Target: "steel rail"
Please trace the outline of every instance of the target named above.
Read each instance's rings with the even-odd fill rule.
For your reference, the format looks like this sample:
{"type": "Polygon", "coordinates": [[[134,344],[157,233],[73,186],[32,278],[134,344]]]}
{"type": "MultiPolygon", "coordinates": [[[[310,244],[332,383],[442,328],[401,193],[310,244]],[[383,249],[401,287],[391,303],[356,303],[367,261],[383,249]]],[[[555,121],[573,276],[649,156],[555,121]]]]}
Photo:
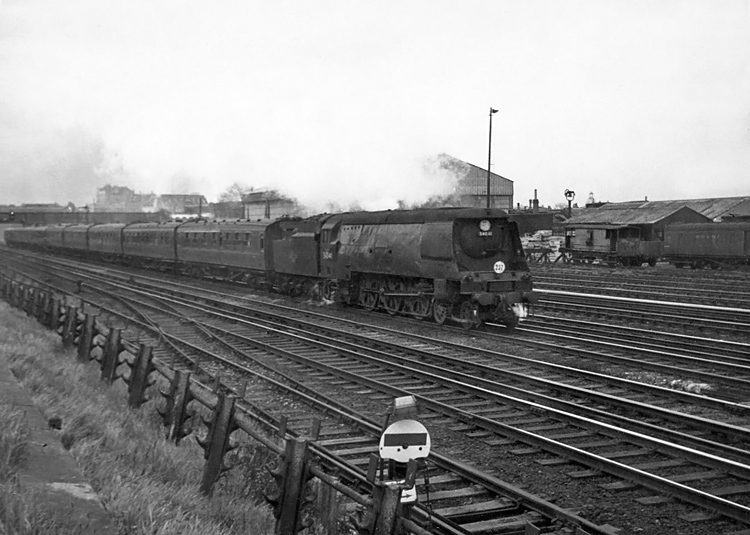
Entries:
{"type": "MultiPolygon", "coordinates": [[[[594,533],[611,534],[610,529],[596,525],[568,511],[502,481],[488,474],[484,474],[475,469],[469,469],[467,465],[433,452],[433,461],[443,468],[491,489],[499,489],[501,495],[514,494],[514,499],[522,500],[525,506],[553,518],[577,525],[594,533]]],[[[329,398],[324,398],[317,392],[288,376],[284,376],[285,380],[292,382],[293,386],[286,385],[251,370],[225,358],[166,333],[175,343],[189,346],[195,351],[199,351],[234,368],[254,375],[272,384],[277,388],[281,388],[326,412],[332,413],[361,428],[366,428],[378,437],[382,430],[381,426],[356,413],[349,408],[329,398]]],[[[270,350],[277,354],[281,353],[288,357],[289,352],[243,337],[243,342],[270,350]]],[[[253,324],[238,317],[229,316],[223,318],[234,323],[240,322],[251,325],[253,324]]],[[[318,445],[312,446],[317,451],[328,451],[329,456],[338,458],[335,454],[318,445]]],[[[257,361],[258,363],[276,373],[282,373],[277,369],[257,361]]],[[[178,303],[183,306],[189,306],[199,312],[201,308],[187,303],[178,303]]],[[[262,330],[268,331],[270,327],[259,325],[262,330]]],[[[223,334],[237,335],[225,330],[223,334]]],[[[289,333],[278,332],[287,338],[289,333]]],[[[434,517],[436,513],[424,511],[434,517]]],[[[349,464],[341,458],[340,463],[349,464]]],[[[142,305],[149,306],[143,302],[138,302],[142,305]]]]}
{"type": "Polygon", "coordinates": [[[726,283],[720,287],[718,283],[714,288],[701,288],[699,292],[695,292],[695,285],[690,287],[670,286],[666,285],[665,281],[651,282],[641,279],[636,282],[625,282],[607,279],[574,279],[563,277],[554,277],[534,274],[535,289],[544,290],[553,290],[561,288],[568,288],[572,285],[579,285],[590,293],[595,291],[609,294],[613,292],[627,296],[636,295],[676,299],[693,302],[697,300],[706,301],[722,301],[740,304],[745,303],[750,299],[750,290],[743,292],[736,289],[727,289],[726,283]]]}
{"type": "MultiPolygon", "coordinates": [[[[750,406],[715,399],[708,396],[695,394],[637,382],[612,376],[605,375],[560,365],[478,348],[471,348],[472,353],[479,354],[492,359],[501,358],[519,364],[536,367],[541,367],[553,372],[585,377],[591,380],[604,382],[653,394],[654,392],[689,403],[701,404],[724,410],[741,413],[750,411],[750,406]]],[[[440,341],[401,331],[378,327],[377,329],[424,342],[441,345],[456,350],[466,350],[465,346],[444,341],[440,341]]],[[[188,295],[211,302],[219,308],[228,306],[226,302],[216,298],[209,299],[187,291],[188,295]]],[[[559,350],[558,346],[551,346],[544,342],[520,340],[513,336],[513,340],[532,344],[538,347],[543,347],[559,350]]],[[[672,366],[655,365],[654,370],[673,373],[677,370],[672,366]]],[[[300,325],[311,326],[331,332],[336,331],[300,320],[293,320],[300,325]]],[[[643,361],[633,361],[623,357],[615,357],[620,362],[632,363],[636,366],[643,366],[643,361]]],[[[588,356],[602,356],[602,354],[580,349],[572,349],[578,353],[588,356]]],[[[275,320],[287,323],[292,320],[286,315],[273,315],[275,320]]],[[[336,319],[341,322],[359,326],[366,326],[358,322],[348,320],[336,319]]],[[[698,375],[701,379],[712,377],[704,373],[698,375]]],[[[305,313],[327,318],[330,316],[306,312],[305,313]]],[[[292,309],[278,305],[272,305],[287,311],[292,309]]],[[[693,373],[688,370],[679,370],[684,374],[693,373]]],[[[397,344],[390,344],[391,348],[398,349],[397,344]]],[[[271,315],[268,310],[264,310],[262,314],[271,315]]],[[[173,291],[168,289],[168,295],[173,295],[173,291]]],[[[380,345],[386,345],[385,341],[380,341],[380,345]]],[[[726,376],[716,376],[724,380],[726,376]]],[[[156,291],[157,287],[152,287],[152,291],[156,291]]],[[[267,309],[270,305],[263,305],[267,309]]],[[[745,386],[744,382],[739,384],[745,386]]]]}
{"type": "MultiPolygon", "coordinates": [[[[692,494],[693,489],[689,489],[691,492],[692,494]]],[[[665,482],[666,485],[668,481],[667,479],[667,482],[665,482]]],[[[711,498],[713,497],[709,497],[706,499],[711,498]]],[[[620,463],[616,463],[614,464],[618,464],[620,463]]],[[[730,504],[732,503],[730,502],[729,502],[730,504]]],[[[496,425],[496,422],[495,423],[496,425]]]]}
{"type": "MultiPolygon", "coordinates": [[[[554,326],[561,329],[570,326],[578,330],[597,332],[610,330],[615,331],[617,336],[624,336],[632,335],[657,340],[657,344],[668,344],[672,347],[679,346],[681,350],[697,348],[693,351],[718,351],[720,357],[730,353],[729,359],[744,358],[745,363],[750,357],[750,344],[728,340],[722,340],[662,331],[648,330],[621,325],[615,325],[540,314],[536,314],[523,322],[517,329],[522,329],[524,325],[537,325],[547,328],[554,326]]],[[[715,354],[711,354],[712,359],[715,354]]]]}
{"type": "MultiPolygon", "coordinates": [[[[559,299],[555,302],[560,302],[560,298],[566,297],[584,300],[588,303],[595,301],[614,303],[633,306],[638,305],[649,306],[661,311],[668,311],[673,314],[677,312],[700,313],[707,313],[729,315],[733,318],[738,316],[750,320],[750,308],[721,307],[709,305],[693,304],[642,299],[575,292],[554,290],[534,289],[541,294],[543,300],[548,296],[559,299]]],[[[686,316],[686,319],[693,319],[711,324],[726,325],[744,327],[750,327],[750,323],[742,321],[714,320],[704,317],[694,317],[686,316]]],[[[642,307],[639,311],[643,311],[642,307]]]]}
{"type": "MultiPolygon", "coordinates": [[[[428,406],[446,414],[458,414],[481,427],[502,432],[505,436],[513,436],[522,441],[597,469],[601,469],[624,479],[635,482],[653,490],[677,497],[689,503],[716,511],[730,518],[745,522],[750,520],[750,508],[710,494],[587,452],[551,439],[455,408],[436,400],[356,374],[318,362],[311,363],[308,359],[291,354],[294,359],[347,378],[360,384],[364,382],[370,386],[395,395],[413,395],[428,406]]],[[[425,377],[442,382],[450,382],[460,389],[469,389],[519,406],[530,407],[537,412],[553,413],[559,418],[568,419],[572,418],[582,426],[603,429],[634,442],[650,446],[658,444],[660,450],[679,458],[687,459],[698,464],[724,470],[750,480],[750,466],[619,428],[609,424],[565,413],[557,409],[509,396],[433,374],[418,371],[425,377]]],[[[405,375],[414,375],[414,369],[397,365],[405,375]]],[[[251,339],[242,337],[243,342],[253,346],[261,343],[251,339]]],[[[280,330],[281,335],[294,338],[304,338],[280,330]]],[[[232,321],[253,324],[236,316],[232,321]]],[[[330,346],[332,351],[342,351],[337,346],[330,346]]],[[[388,362],[388,366],[392,368],[395,364],[388,362]]],[[[274,351],[288,352],[278,348],[274,351]]],[[[195,308],[200,311],[197,306],[185,304],[195,308]]],[[[261,327],[268,332],[268,326],[261,327]]]]}

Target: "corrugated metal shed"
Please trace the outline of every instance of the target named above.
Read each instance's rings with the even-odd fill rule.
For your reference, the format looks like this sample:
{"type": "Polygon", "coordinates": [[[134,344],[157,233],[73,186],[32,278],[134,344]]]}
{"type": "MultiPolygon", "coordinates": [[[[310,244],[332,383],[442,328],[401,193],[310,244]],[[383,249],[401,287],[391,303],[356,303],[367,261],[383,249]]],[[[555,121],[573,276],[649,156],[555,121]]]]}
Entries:
{"type": "MultiPolygon", "coordinates": [[[[682,210],[697,211],[684,205],[674,206],[667,204],[660,204],[644,208],[640,207],[614,208],[608,204],[596,209],[589,209],[565,222],[565,226],[573,228],[578,227],[585,227],[593,225],[613,228],[631,225],[652,225],[669,217],[682,210]]],[[[620,205],[631,203],[616,203],[620,205]]]]}
{"type": "Polygon", "coordinates": [[[670,209],[675,210],[685,205],[712,220],[731,215],[745,215],[750,214],[750,196],[738,197],[712,198],[680,200],[654,201],[633,201],[618,203],[607,203],[596,210],[645,210],[649,211],[654,210],[670,209]]]}
{"type": "MultiPolygon", "coordinates": [[[[467,162],[468,170],[467,174],[458,181],[457,192],[473,195],[486,195],[487,181],[487,172],[486,170],[467,162]]],[[[513,196],[513,181],[490,171],[490,195],[513,196]]]]}

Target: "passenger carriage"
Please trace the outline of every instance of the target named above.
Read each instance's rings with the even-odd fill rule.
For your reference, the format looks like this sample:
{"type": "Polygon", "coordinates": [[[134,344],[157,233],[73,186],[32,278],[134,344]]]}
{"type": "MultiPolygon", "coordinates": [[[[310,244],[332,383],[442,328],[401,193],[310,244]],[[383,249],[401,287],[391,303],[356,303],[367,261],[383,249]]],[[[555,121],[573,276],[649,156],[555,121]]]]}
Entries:
{"type": "Polygon", "coordinates": [[[63,231],[63,242],[65,249],[73,252],[79,255],[86,255],[89,249],[88,238],[88,232],[91,226],[92,225],[72,225],[64,227],[63,231]]]}
{"type": "Polygon", "coordinates": [[[114,261],[122,257],[123,253],[122,239],[123,231],[127,225],[118,223],[112,224],[102,224],[91,227],[89,231],[89,249],[92,254],[106,261],[114,261]]]}
{"type": "Polygon", "coordinates": [[[258,221],[237,220],[233,221],[199,221],[182,223],[175,230],[177,264],[180,269],[187,269],[193,277],[214,276],[247,283],[258,284],[265,282],[266,244],[265,231],[272,221],[258,221]]]}
{"type": "Polygon", "coordinates": [[[47,227],[18,227],[16,228],[9,228],[5,230],[4,239],[7,244],[14,247],[26,247],[34,249],[47,248],[47,227]]]}
{"type": "Polygon", "coordinates": [[[174,266],[176,259],[175,231],[182,223],[138,223],[128,225],[122,229],[122,255],[132,266],[164,269],[174,266]]]}
{"type": "Polygon", "coordinates": [[[65,246],[64,239],[64,231],[68,225],[54,225],[46,227],[46,238],[47,246],[50,250],[58,252],[63,251],[65,246]]]}

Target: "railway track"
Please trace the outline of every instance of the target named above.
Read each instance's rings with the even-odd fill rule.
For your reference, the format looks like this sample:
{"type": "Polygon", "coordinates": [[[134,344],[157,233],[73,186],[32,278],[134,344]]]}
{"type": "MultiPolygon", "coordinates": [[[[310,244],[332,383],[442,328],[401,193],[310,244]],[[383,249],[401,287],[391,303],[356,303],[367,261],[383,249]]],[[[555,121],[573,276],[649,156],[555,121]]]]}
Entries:
{"type": "MultiPolygon", "coordinates": [[[[661,401],[623,404],[629,388],[638,392],[635,396],[656,396],[656,390],[648,392],[625,382],[613,383],[613,378],[578,375],[575,370],[551,367],[540,373],[540,365],[509,359],[504,355],[472,349],[456,356],[442,355],[457,349],[432,340],[370,327],[357,338],[350,332],[365,329],[361,322],[342,333],[333,334],[329,319],[318,319],[324,324],[307,328],[302,334],[293,310],[285,310],[262,322],[261,333],[285,324],[284,330],[295,329],[294,335],[306,339],[302,349],[293,352],[296,356],[278,357],[277,367],[295,370],[301,384],[314,385],[316,393],[333,383],[339,396],[342,390],[358,393],[352,400],[364,404],[364,412],[378,412],[365,401],[373,396],[387,397],[406,392],[417,395],[423,405],[429,408],[424,421],[438,423],[451,439],[456,434],[484,444],[494,455],[543,456],[535,461],[547,467],[574,461],[590,468],[572,472],[578,477],[593,477],[604,472],[616,475],[620,480],[611,482],[611,489],[629,489],[638,484],[659,492],[660,496],[642,497],[656,503],[671,496],[745,522],[742,496],[745,492],[747,451],[746,420],[740,426],[725,422],[703,422],[693,418],[692,423],[658,409],[658,405],[678,403],[672,395],[664,393],[661,401]],[[657,422],[649,427],[626,418],[614,418],[616,412],[638,413],[657,422]],[[687,429],[683,434],[675,428],[655,441],[652,435],[660,426],[687,429]],[[543,393],[558,390],[566,397],[578,397],[579,401],[568,403],[543,393]],[[706,434],[731,437],[732,447],[713,439],[703,438],[706,434]],[[741,496],[736,503],[716,495],[741,496]],[[320,343],[333,353],[320,355],[320,343]],[[727,514],[722,508],[736,507],[736,512],[727,514]],[[440,354],[439,364],[431,363],[440,354]],[[367,340],[377,340],[374,348],[367,340]],[[310,351],[315,357],[303,356],[310,351]],[[668,470],[663,476],[657,470],[668,470]]],[[[209,320],[203,317],[211,299],[227,315],[226,297],[219,298],[206,291],[193,289],[172,306],[193,307],[188,314],[208,326],[209,320]]],[[[729,421],[746,410],[720,400],[704,401],[702,396],[688,396],[683,403],[700,403],[707,409],[725,411],[729,421]]],[[[249,306],[247,301],[237,298],[233,314],[258,320],[265,312],[249,306]]],[[[139,278],[135,286],[151,299],[160,290],[139,278]]],[[[241,345],[262,335],[256,333],[234,342],[241,345]]],[[[178,299],[175,294],[185,291],[172,289],[163,299],[178,299]]],[[[309,319],[310,312],[296,312],[309,319]]],[[[239,336],[229,331],[220,336],[239,336]]]]}
{"type": "Polygon", "coordinates": [[[576,317],[608,318],[621,323],[667,326],[671,330],[693,333],[717,333],[722,336],[727,336],[739,341],[747,340],[750,332],[750,308],[729,308],[706,305],[688,304],[590,294],[583,294],[574,292],[539,289],[541,296],[538,310],[548,314],[554,313],[561,316],[576,317]]]}
{"type": "MultiPolygon", "coordinates": [[[[260,332],[246,333],[247,325],[242,324],[243,334],[222,329],[221,337],[234,336],[244,355],[260,346],[272,345],[278,363],[275,368],[289,369],[291,360],[300,377],[310,377],[317,393],[331,387],[361,389],[363,384],[376,393],[395,395],[413,394],[435,413],[423,416],[428,419],[449,416],[455,420],[454,426],[466,421],[472,432],[491,432],[502,437],[499,445],[506,445],[507,439],[524,443],[547,452],[555,453],[567,461],[574,460],[596,470],[602,470],[627,480],[730,516],[736,520],[746,520],[750,511],[739,502],[731,502],[719,496],[741,494],[749,490],[750,467],[742,463],[727,460],[726,456],[733,455],[748,460],[748,450],[728,447],[719,453],[725,457],[674,444],[690,439],[690,433],[671,432],[654,439],[658,426],[648,429],[649,436],[623,427],[602,423],[608,419],[605,411],[591,410],[588,417],[580,417],[581,408],[573,403],[574,411],[563,402],[540,395],[530,396],[529,391],[502,384],[503,392],[513,391],[519,398],[496,392],[498,377],[478,381],[475,365],[470,374],[455,371],[446,373],[446,363],[414,365],[415,352],[395,357],[375,350],[361,351],[373,334],[356,337],[347,350],[335,337],[324,340],[317,333],[314,344],[307,336],[294,334],[295,347],[291,352],[288,327],[282,333],[271,333],[271,324],[260,325],[260,332]],[[574,445],[535,432],[550,427],[566,435],[575,434],[574,445]],[[646,471],[677,467],[690,472],[666,478],[646,471]],[[711,480],[721,480],[724,484],[706,491],[686,485],[710,485],[711,480]],[[578,439],[584,430],[596,435],[595,440],[582,445],[578,439]],[[585,450],[606,447],[622,448],[604,455],[585,450]],[[622,458],[654,459],[633,465],[622,464],[622,458]],[[533,423],[531,431],[523,427],[533,423]]],[[[694,431],[712,429],[726,439],[747,445],[748,431],[745,427],[702,421],[691,425],[694,431]]],[[[218,328],[206,317],[200,320],[216,334],[218,328]]],[[[722,448],[721,442],[712,442],[707,448],[722,448]]],[[[680,418],[678,423],[685,427],[689,418],[680,418]]],[[[610,488],[627,488],[627,483],[620,483],[610,488]]],[[[645,501],[658,502],[662,498],[653,496],[645,501]]],[[[181,306],[195,306],[187,304],[196,297],[192,296],[181,306]]],[[[628,427],[637,428],[637,423],[628,422],[628,427]]],[[[498,370],[487,367],[484,374],[498,370]]],[[[653,407],[649,409],[652,416],[657,412],[653,407]]]]}
{"type": "Polygon", "coordinates": [[[558,265],[554,267],[533,266],[533,274],[536,287],[544,289],[593,293],[640,299],[648,299],[729,307],[746,307],[750,299],[750,276],[747,272],[678,270],[670,268],[615,269],[558,265]]]}
{"type": "MultiPolygon", "coordinates": [[[[311,348],[290,348],[289,333],[272,334],[272,329],[266,325],[253,327],[245,321],[242,335],[220,326],[230,318],[214,314],[210,324],[208,315],[193,305],[154,296],[153,292],[136,291],[114,286],[105,281],[93,282],[89,279],[80,284],[79,274],[67,280],[74,283],[89,306],[93,306],[93,297],[107,295],[107,313],[117,317],[126,333],[144,340],[144,328],[151,343],[155,345],[154,355],[163,361],[198,372],[205,377],[222,377],[222,384],[236,392],[248,390],[252,393],[243,397],[250,410],[267,414],[268,418],[286,421],[289,429],[298,434],[309,434],[315,420],[322,421],[314,446],[336,465],[347,467],[364,478],[370,454],[376,453],[382,427],[375,421],[334,399],[341,381],[323,380],[324,389],[316,389],[307,384],[312,376],[305,373],[303,382],[284,372],[276,363],[269,363],[269,358],[300,359],[298,352],[309,354],[311,348]],[[179,312],[179,308],[187,308],[189,315],[179,312]],[[114,314],[118,304],[122,312],[114,314]]],[[[582,528],[587,533],[614,533],[503,481],[492,475],[435,452],[424,469],[418,489],[422,503],[411,513],[414,519],[425,524],[435,533],[524,533],[531,524],[550,533],[567,533],[571,529],[582,528]]],[[[393,393],[391,389],[373,401],[367,413],[380,418],[393,393]]],[[[230,326],[235,330],[239,317],[230,319],[230,326]]]]}
{"type": "Polygon", "coordinates": [[[671,351],[677,350],[684,355],[708,360],[727,361],[740,363],[747,362],[750,351],[750,345],[743,343],[726,340],[659,331],[614,324],[540,314],[536,314],[523,322],[520,332],[526,332],[533,329],[540,330],[547,334],[557,334],[568,336],[573,333],[595,342],[635,342],[640,347],[652,350],[671,351]]]}

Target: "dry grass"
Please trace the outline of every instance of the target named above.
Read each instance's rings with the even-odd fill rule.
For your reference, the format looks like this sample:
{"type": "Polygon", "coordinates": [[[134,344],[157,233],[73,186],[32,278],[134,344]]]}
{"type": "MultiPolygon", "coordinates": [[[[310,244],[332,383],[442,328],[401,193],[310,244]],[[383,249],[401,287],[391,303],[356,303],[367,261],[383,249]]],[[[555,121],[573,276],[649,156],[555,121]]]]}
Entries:
{"type": "MultiPolygon", "coordinates": [[[[217,486],[210,501],[198,492],[203,465],[203,452],[192,439],[185,439],[178,448],[166,440],[153,402],[136,411],[127,409],[122,381],[111,387],[100,381],[96,364],[82,365],[76,361],[74,353],[63,351],[58,337],[0,301],[0,351],[9,359],[13,372],[33,396],[46,418],[59,417],[62,421],[61,440],[74,456],[80,468],[123,534],[179,535],[269,534],[273,532],[274,520],[260,493],[268,481],[264,467],[269,458],[263,449],[246,443],[235,457],[241,462],[217,486]]],[[[58,533],[33,496],[8,478],[0,489],[0,533],[37,534],[58,533]]],[[[0,442],[0,464],[10,467],[9,458],[17,465],[23,460],[23,434],[21,422],[8,427],[1,420],[0,442]]],[[[18,415],[0,414],[9,421],[19,421],[18,415]]],[[[0,468],[10,473],[13,468],[0,468]]]]}
{"type": "Polygon", "coordinates": [[[3,405],[0,409],[0,482],[5,482],[11,479],[18,468],[23,467],[28,455],[28,443],[29,431],[25,424],[24,413],[19,409],[3,405]]]}

